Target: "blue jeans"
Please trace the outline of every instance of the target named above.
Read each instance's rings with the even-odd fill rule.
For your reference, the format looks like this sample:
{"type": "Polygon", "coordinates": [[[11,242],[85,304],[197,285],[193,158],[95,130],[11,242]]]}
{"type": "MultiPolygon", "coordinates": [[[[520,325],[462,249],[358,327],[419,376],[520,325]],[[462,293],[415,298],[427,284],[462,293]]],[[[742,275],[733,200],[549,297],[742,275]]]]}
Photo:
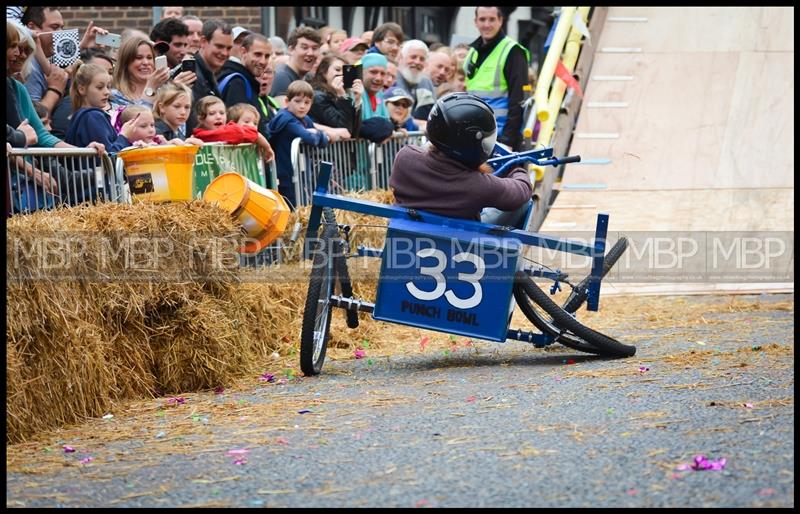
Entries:
{"type": "Polygon", "coordinates": [[[491,224],[505,226],[511,226],[515,228],[521,229],[527,213],[532,204],[532,200],[529,200],[515,210],[511,211],[504,211],[490,207],[484,208],[481,212],[481,222],[491,224]]]}

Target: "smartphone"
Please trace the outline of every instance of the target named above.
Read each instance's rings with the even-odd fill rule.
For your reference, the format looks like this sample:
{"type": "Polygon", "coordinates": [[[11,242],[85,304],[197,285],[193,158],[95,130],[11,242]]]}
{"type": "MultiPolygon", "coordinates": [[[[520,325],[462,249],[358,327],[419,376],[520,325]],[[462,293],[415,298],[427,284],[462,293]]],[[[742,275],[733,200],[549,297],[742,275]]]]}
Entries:
{"type": "Polygon", "coordinates": [[[104,35],[102,34],[97,34],[95,38],[96,44],[101,45],[107,46],[113,48],[119,48],[121,44],[121,36],[118,34],[109,33],[104,35]]]}
{"type": "Polygon", "coordinates": [[[343,67],[343,85],[346,90],[352,88],[354,80],[358,79],[362,79],[362,65],[354,65],[344,64],[343,67]]]}
{"type": "Polygon", "coordinates": [[[181,61],[181,72],[189,71],[194,72],[196,72],[196,61],[193,59],[185,59],[181,61]]]}
{"type": "Polygon", "coordinates": [[[160,55],[162,56],[157,56],[155,59],[155,68],[157,69],[166,68],[168,65],[167,61],[167,57],[164,55],[160,55]]]}

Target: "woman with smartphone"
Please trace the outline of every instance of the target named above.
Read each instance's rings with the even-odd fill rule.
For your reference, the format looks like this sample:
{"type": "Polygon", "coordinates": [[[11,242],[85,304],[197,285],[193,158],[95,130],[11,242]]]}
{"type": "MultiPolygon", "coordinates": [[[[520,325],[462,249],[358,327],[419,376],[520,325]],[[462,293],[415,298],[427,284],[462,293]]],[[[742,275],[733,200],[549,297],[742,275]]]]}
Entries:
{"type": "Polygon", "coordinates": [[[360,79],[355,78],[350,85],[344,83],[343,69],[346,64],[343,57],[336,54],[330,54],[323,58],[311,83],[315,91],[315,97],[309,115],[327,134],[332,141],[354,137],[359,131],[361,119],[361,98],[364,88],[360,79]],[[347,130],[347,135],[342,131],[326,131],[328,127],[335,129],[343,129],[347,130]],[[351,94],[347,93],[350,88],[351,94]]]}
{"type": "MultiPolygon", "coordinates": [[[[112,91],[111,103],[114,108],[118,108],[133,104],[147,106],[152,108],[157,90],[169,80],[169,71],[165,56],[157,62],[153,45],[149,40],[139,36],[133,36],[122,43],[117,55],[117,62],[114,72],[114,83],[115,87],[112,91]]],[[[186,74],[181,73],[173,79],[175,83],[191,86],[186,79],[186,74]]]]}

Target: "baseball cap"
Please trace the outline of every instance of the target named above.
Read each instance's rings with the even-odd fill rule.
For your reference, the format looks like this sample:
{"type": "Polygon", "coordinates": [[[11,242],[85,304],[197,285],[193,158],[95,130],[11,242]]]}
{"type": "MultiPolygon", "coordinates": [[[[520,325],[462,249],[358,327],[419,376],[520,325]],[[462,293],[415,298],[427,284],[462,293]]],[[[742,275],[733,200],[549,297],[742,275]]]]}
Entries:
{"type": "Polygon", "coordinates": [[[232,30],[233,41],[236,41],[240,36],[245,35],[245,36],[250,34],[252,32],[247,29],[241,26],[235,26],[232,30]]]}
{"type": "Polygon", "coordinates": [[[396,88],[392,88],[385,93],[384,94],[385,98],[385,102],[391,102],[393,103],[405,99],[411,104],[413,105],[413,98],[404,89],[399,87],[394,87],[396,88]]]}
{"type": "Polygon", "coordinates": [[[366,50],[368,49],[368,45],[367,45],[359,38],[355,37],[351,37],[340,43],[339,47],[339,51],[343,53],[347,51],[355,51],[359,49],[366,50]]]}

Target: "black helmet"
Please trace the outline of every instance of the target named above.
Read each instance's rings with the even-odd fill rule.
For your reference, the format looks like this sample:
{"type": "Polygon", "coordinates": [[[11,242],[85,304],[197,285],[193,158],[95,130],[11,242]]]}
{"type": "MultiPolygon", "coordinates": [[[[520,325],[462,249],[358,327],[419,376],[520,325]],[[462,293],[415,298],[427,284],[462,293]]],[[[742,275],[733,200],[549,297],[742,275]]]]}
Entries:
{"type": "Polygon", "coordinates": [[[426,136],[431,143],[447,155],[470,167],[476,167],[485,162],[493,153],[497,135],[497,127],[493,111],[488,104],[473,94],[462,92],[455,92],[443,97],[436,102],[430,112],[426,128],[426,136]]]}

